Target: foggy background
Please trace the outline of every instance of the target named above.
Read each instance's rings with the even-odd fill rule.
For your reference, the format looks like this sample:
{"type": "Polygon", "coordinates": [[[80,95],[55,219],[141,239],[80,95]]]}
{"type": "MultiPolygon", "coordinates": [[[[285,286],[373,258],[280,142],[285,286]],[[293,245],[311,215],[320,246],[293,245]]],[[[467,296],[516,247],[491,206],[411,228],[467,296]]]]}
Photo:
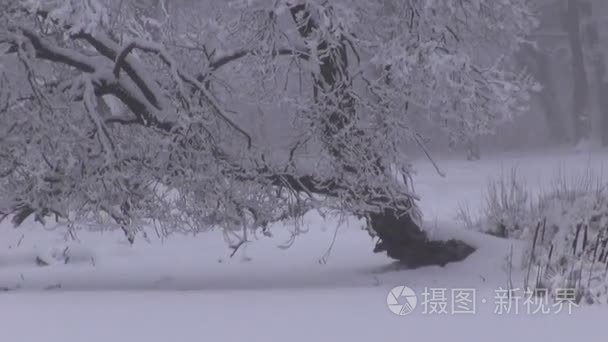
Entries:
{"type": "MultiPolygon", "coordinates": [[[[600,148],[608,144],[608,99],[601,94],[608,94],[608,81],[606,77],[607,47],[604,43],[608,38],[608,2],[603,0],[530,0],[538,14],[538,26],[534,32],[514,55],[503,56],[513,68],[529,74],[540,85],[540,89],[532,95],[530,109],[525,113],[514,117],[513,121],[501,124],[494,134],[480,136],[477,141],[483,152],[533,150],[556,147],[580,151],[600,148]]],[[[266,141],[270,145],[278,146],[289,143],[291,119],[288,115],[289,111],[273,113],[256,108],[238,110],[249,116],[244,118],[244,122],[254,123],[251,127],[253,135],[266,141]],[[271,116],[262,118],[257,115],[271,116]]],[[[418,120],[416,129],[425,137],[428,148],[435,153],[456,152],[466,158],[467,142],[450,143],[441,129],[424,120],[418,120]]],[[[175,0],[167,4],[170,10],[198,8],[203,12],[224,4],[211,4],[188,0],[175,0]]],[[[136,0],[137,4],[148,13],[159,10],[159,0],[136,0]]],[[[406,148],[408,155],[420,156],[421,152],[417,145],[406,148]]]]}

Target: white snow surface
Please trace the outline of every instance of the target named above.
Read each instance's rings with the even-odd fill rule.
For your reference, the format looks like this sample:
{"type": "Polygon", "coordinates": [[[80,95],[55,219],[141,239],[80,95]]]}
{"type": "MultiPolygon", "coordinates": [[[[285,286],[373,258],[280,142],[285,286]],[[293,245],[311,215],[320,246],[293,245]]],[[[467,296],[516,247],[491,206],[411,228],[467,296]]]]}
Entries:
{"type": "MultiPolygon", "coordinates": [[[[233,258],[220,233],[212,233],[195,236],[174,236],[164,240],[149,232],[147,241],[138,235],[135,245],[130,246],[121,232],[105,233],[78,232],[76,240],[66,237],[64,228],[43,227],[30,223],[15,229],[6,221],[0,223],[0,288],[6,291],[0,293],[0,341],[91,342],[146,341],[401,341],[571,341],[583,337],[588,341],[604,341],[606,333],[602,323],[608,311],[605,307],[576,307],[571,314],[528,315],[524,313],[504,315],[494,313],[495,290],[507,287],[507,258],[512,247],[516,256],[523,246],[522,242],[500,239],[461,229],[455,218],[459,206],[466,202],[473,211],[480,206],[488,177],[508,173],[514,166],[530,187],[539,191],[550,186],[551,178],[560,173],[572,176],[592,170],[598,174],[607,175],[608,151],[583,152],[544,151],[536,153],[487,155],[479,162],[467,162],[459,156],[447,156],[436,160],[448,177],[440,178],[427,160],[415,162],[418,172],[414,178],[429,234],[435,238],[460,238],[476,246],[478,250],[463,262],[411,270],[401,269],[383,254],[372,254],[373,242],[355,218],[341,223],[335,218],[323,219],[313,212],[304,221],[310,231],[298,237],[292,247],[286,250],[279,248],[289,237],[286,229],[277,224],[272,230],[274,238],[262,237],[239,250],[233,258]],[[447,314],[422,314],[420,306],[408,316],[397,316],[388,310],[386,300],[389,289],[404,284],[420,294],[424,288],[472,288],[476,290],[477,310],[473,315],[447,314]],[[337,237],[326,263],[321,262],[338,227],[337,237]],[[58,257],[64,254],[71,256],[67,265],[58,257]],[[39,266],[37,258],[51,265],[39,266]]],[[[522,284],[524,270],[513,269],[512,280],[515,286],[522,284]]]]}

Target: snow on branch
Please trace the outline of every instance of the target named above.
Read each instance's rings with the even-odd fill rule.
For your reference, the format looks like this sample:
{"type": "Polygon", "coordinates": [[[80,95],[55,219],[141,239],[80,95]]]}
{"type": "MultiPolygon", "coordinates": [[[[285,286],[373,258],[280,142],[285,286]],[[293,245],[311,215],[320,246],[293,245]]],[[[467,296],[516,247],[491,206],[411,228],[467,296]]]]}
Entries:
{"type": "MultiPolygon", "coordinates": [[[[237,50],[212,59],[209,64],[210,69],[214,70],[220,68],[225,65],[244,57],[248,55],[255,55],[258,53],[254,50],[237,50]]],[[[273,52],[276,56],[291,56],[307,60],[310,58],[310,53],[304,49],[280,48],[273,52]]]]}
{"type": "MultiPolygon", "coordinates": [[[[14,31],[23,35],[23,37],[27,39],[35,53],[34,57],[64,64],[74,67],[85,72],[91,73],[96,70],[96,61],[91,57],[86,56],[75,51],[52,45],[44,41],[35,33],[32,30],[24,28],[16,28],[14,31]]],[[[10,44],[14,47],[8,51],[12,52],[19,48],[20,40],[18,36],[13,36],[10,44]]]]}
{"type": "Polygon", "coordinates": [[[165,49],[161,44],[150,42],[139,39],[132,41],[125,46],[117,56],[113,72],[114,76],[119,78],[120,69],[124,66],[126,58],[130,52],[137,48],[143,51],[157,54],[170,69],[171,76],[178,85],[181,96],[188,98],[186,90],[184,88],[182,81],[185,81],[195,88],[202,96],[204,100],[211,108],[213,112],[231,127],[243,135],[247,139],[248,148],[251,148],[252,140],[250,136],[245,130],[240,127],[220,110],[219,106],[215,103],[203,85],[197,80],[179,69],[176,62],[165,49]]]}

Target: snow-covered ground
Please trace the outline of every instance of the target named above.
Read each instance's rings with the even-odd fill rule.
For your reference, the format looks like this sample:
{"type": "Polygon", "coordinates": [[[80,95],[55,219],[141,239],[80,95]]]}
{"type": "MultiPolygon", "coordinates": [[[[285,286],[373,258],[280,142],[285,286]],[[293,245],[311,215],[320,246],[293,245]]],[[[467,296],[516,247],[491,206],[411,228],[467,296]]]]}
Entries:
{"type": "MultiPolygon", "coordinates": [[[[465,202],[473,211],[480,205],[488,177],[508,173],[514,166],[530,186],[539,190],[550,186],[551,178],[561,172],[569,176],[591,170],[608,176],[608,152],[579,153],[555,151],[520,155],[516,153],[485,156],[480,162],[467,162],[458,157],[439,158],[439,164],[448,177],[440,178],[427,160],[417,161],[416,190],[424,200],[421,204],[430,234],[437,238],[457,237],[474,244],[479,249],[463,263],[401,271],[385,255],[372,254],[373,244],[358,221],[338,223],[337,218],[324,220],[311,213],[305,222],[310,231],[298,238],[288,251],[278,247],[289,238],[285,228],[274,227],[275,238],[261,237],[241,250],[232,258],[221,235],[213,233],[195,237],[176,236],[164,241],[149,233],[149,242],[140,238],[130,247],[121,233],[94,234],[78,232],[78,241],[65,240],[65,230],[40,227],[30,224],[14,230],[7,222],[0,223],[0,288],[8,291],[0,294],[0,341],[57,341],[68,342],[147,341],[247,341],[433,341],[438,340],[461,341],[570,341],[581,336],[591,341],[605,340],[602,322],[608,311],[605,307],[575,308],[571,314],[528,314],[522,305],[516,313],[503,315],[495,314],[497,289],[508,287],[507,257],[512,247],[516,256],[523,244],[461,230],[454,218],[460,206],[465,202]],[[448,289],[476,289],[476,314],[424,314],[421,301],[424,288],[448,289]],[[386,301],[390,289],[400,285],[409,286],[418,293],[418,308],[408,316],[397,316],[388,309],[386,301]],[[52,257],[65,253],[71,256],[66,265],[52,257]],[[337,238],[328,258],[324,257],[337,228],[337,238]],[[36,263],[37,257],[51,264],[43,267],[36,263]]],[[[511,277],[514,286],[521,286],[524,272],[516,269],[511,277]]]]}

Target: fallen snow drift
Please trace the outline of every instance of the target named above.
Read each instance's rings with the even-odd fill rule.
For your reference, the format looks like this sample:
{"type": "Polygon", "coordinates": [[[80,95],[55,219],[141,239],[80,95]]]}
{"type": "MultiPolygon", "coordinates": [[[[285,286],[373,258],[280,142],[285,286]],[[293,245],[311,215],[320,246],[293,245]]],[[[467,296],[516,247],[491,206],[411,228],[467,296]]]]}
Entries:
{"type": "MultiPolygon", "coordinates": [[[[259,241],[246,245],[232,259],[220,233],[194,237],[177,236],[164,241],[149,233],[149,242],[139,237],[132,247],[121,233],[77,233],[77,240],[66,239],[62,228],[51,230],[29,225],[15,230],[5,222],[0,224],[0,288],[8,291],[0,294],[0,341],[166,341],[172,339],[195,341],[209,338],[224,341],[264,340],[297,341],[331,340],[348,341],[440,340],[471,341],[483,340],[498,341],[527,340],[570,341],[583,335],[601,341],[603,319],[608,311],[603,307],[578,308],[570,315],[498,315],[494,313],[495,290],[508,284],[507,259],[511,253],[518,257],[526,244],[460,229],[454,219],[460,204],[466,201],[472,206],[478,206],[488,176],[518,167],[518,173],[539,190],[548,185],[547,175],[562,167],[573,173],[583,172],[590,167],[599,170],[608,159],[605,154],[565,154],[555,153],[516,158],[512,156],[490,157],[478,162],[444,159],[439,164],[449,177],[441,179],[425,161],[417,163],[416,189],[423,199],[422,206],[430,236],[438,239],[459,238],[477,247],[477,251],[464,262],[405,271],[382,254],[372,254],[373,244],[357,219],[339,224],[337,219],[323,220],[312,213],[305,222],[310,232],[299,237],[289,250],[279,248],[290,236],[279,227],[274,227],[275,238],[260,237],[259,241]],[[419,309],[408,316],[396,316],[387,309],[386,299],[389,289],[406,284],[420,294],[426,288],[474,288],[478,301],[476,315],[423,315],[419,309]],[[337,227],[337,239],[327,258],[327,252],[337,227]],[[47,261],[48,266],[40,266],[37,257],[47,261]]],[[[515,268],[511,277],[516,285],[524,279],[523,270],[515,268]]]]}

